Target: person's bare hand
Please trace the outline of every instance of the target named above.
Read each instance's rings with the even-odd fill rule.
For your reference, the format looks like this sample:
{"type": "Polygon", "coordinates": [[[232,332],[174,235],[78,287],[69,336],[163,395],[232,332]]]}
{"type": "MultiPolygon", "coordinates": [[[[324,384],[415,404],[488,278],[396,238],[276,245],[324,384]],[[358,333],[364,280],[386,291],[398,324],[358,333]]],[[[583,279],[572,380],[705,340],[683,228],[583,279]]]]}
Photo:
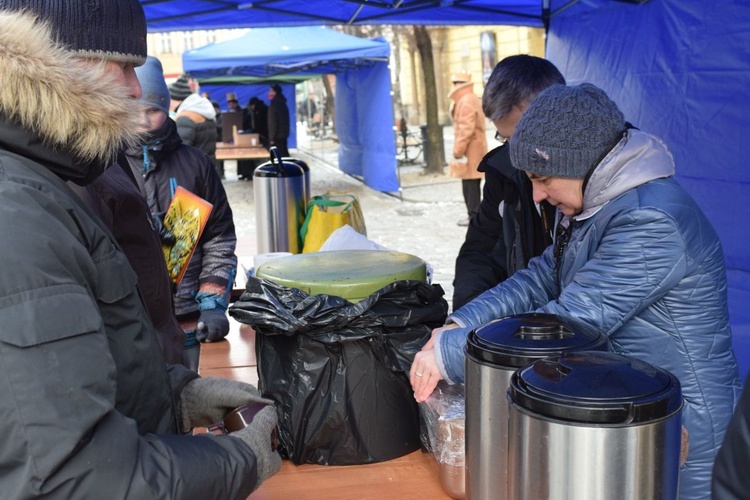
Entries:
{"type": "Polygon", "coordinates": [[[410,380],[414,393],[414,397],[418,403],[425,401],[432,393],[436,387],[438,382],[442,379],[437,363],[434,349],[423,350],[417,353],[414,359],[410,372],[410,380]]]}

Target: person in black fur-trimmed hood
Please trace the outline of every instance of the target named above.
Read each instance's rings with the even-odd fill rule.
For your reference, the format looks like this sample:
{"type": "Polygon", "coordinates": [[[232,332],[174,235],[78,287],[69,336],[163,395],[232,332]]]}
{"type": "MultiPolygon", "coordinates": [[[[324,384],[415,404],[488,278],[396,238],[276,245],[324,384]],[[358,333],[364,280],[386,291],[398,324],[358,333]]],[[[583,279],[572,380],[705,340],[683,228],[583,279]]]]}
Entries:
{"type": "Polygon", "coordinates": [[[178,436],[217,420],[239,405],[263,399],[252,385],[216,378],[203,378],[179,365],[166,366],[136,283],[136,275],[108,229],[67,185],[68,180],[84,187],[102,173],[142,121],[136,100],[142,94],[133,68],[146,60],[146,23],[142,7],[137,0],[110,0],[96,3],[83,0],[0,0],[0,233],[0,252],[3,256],[0,277],[0,410],[6,432],[0,450],[0,490],[6,498],[244,498],[280,467],[280,457],[272,450],[271,432],[278,418],[273,407],[263,409],[249,427],[228,436],[178,436]]]}

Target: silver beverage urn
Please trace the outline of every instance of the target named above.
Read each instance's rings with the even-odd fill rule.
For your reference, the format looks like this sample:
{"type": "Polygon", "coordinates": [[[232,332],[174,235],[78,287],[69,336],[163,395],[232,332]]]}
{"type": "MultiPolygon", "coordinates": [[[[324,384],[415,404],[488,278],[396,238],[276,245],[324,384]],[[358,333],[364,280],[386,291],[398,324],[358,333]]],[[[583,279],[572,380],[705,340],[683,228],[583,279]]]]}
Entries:
{"type": "Polygon", "coordinates": [[[501,318],[481,326],[468,335],[466,349],[465,403],[466,411],[466,449],[465,470],[466,498],[470,500],[504,500],[507,495],[507,483],[508,409],[506,395],[512,374],[519,368],[539,359],[575,350],[609,350],[609,343],[606,335],[586,327],[575,327],[557,315],[537,313],[528,313],[501,318]]]}
{"type": "Polygon", "coordinates": [[[681,412],[683,405],[680,383],[671,373],[642,361],[613,353],[597,352],[576,352],[537,361],[517,371],[512,377],[508,393],[509,409],[508,492],[511,500],[673,500],[677,499],[681,442],[681,412]]]}
{"type": "Polygon", "coordinates": [[[282,160],[276,147],[270,147],[271,159],[254,170],[253,183],[256,217],[257,251],[260,254],[276,252],[290,252],[294,254],[300,253],[301,247],[299,232],[304,216],[306,207],[305,192],[305,175],[303,169],[296,163],[282,160]]]}

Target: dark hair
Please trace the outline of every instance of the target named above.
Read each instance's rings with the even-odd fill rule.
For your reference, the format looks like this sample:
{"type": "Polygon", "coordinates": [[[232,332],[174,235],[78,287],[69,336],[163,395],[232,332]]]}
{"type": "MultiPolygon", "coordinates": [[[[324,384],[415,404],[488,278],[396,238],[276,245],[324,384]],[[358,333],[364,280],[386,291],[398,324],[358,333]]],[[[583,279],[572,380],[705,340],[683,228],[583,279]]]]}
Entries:
{"type": "Polygon", "coordinates": [[[482,108],[485,115],[491,120],[501,119],[509,113],[514,106],[531,101],[540,93],[553,84],[566,84],[565,80],[561,73],[552,63],[545,59],[528,55],[513,55],[505,58],[498,63],[493,70],[485,87],[482,99],[482,108]]]}
{"type": "Polygon", "coordinates": [[[283,94],[281,86],[277,84],[271,84],[270,86],[272,90],[273,89],[275,93],[279,94],[283,94]]]}

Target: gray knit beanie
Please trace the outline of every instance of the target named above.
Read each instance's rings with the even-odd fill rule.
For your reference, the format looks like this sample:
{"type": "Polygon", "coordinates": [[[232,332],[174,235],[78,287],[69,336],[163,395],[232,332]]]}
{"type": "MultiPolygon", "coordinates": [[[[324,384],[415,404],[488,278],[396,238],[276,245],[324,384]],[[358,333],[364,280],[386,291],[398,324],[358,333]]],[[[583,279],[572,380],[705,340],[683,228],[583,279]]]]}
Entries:
{"type": "Polygon", "coordinates": [[[168,87],[169,93],[172,100],[178,101],[182,101],[184,100],[193,93],[192,89],[190,88],[187,75],[183,74],[174,82],[168,87]]]}
{"type": "Polygon", "coordinates": [[[139,102],[143,104],[157,108],[168,114],[170,103],[170,94],[166,83],[164,79],[162,63],[155,57],[149,55],[145,64],[135,69],[136,74],[142,89],[142,96],[139,102]]]}
{"type": "Polygon", "coordinates": [[[140,65],[144,63],[147,57],[146,26],[145,14],[138,0],[110,0],[102,1],[80,0],[0,0],[0,10],[30,12],[36,14],[40,20],[48,23],[56,40],[64,47],[80,57],[101,59],[140,65]]]}
{"type": "Polygon", "coordinates": [[[591,84],[584,83],[578,86],[553,85],[538,95],[523,115],[510,142],[510,155],[513,166],[518,169],[536,174],[554,177],[584,179],[589,172],[617,143],[626,127],[623,114],[601,89],[591,84]]]}

